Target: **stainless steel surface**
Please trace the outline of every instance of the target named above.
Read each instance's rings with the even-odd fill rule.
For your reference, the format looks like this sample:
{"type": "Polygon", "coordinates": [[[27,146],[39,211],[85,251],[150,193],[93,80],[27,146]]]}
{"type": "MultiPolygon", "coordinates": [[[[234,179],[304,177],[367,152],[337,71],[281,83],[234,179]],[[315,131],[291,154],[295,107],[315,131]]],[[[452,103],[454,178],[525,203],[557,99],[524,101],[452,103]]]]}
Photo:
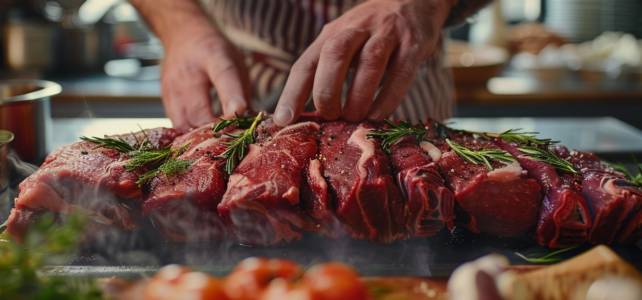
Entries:
{"type": "Polygon", "coordinates": [[[51,143],[51,118],[50,97],[61,92],[61,86],[53,82],[38,80],[8,80],[6,81],[0,81],[0,129],[8,130],[14,133],[15,137],[12,147],[26,161],[32,161],[44,158],[50,149],[48,147],[51,143]]]}
{"type": "Polygon", "coordinates": [[[14,135],[10,132],[5,130],[0,130],[0,222],[4,221],[9,210],[8,209],[11,204],[10,199],[10,193],[9,189],[10,185],[9,178],[9,168],[7,158],[9,143],[14,139],[14,135]]]}

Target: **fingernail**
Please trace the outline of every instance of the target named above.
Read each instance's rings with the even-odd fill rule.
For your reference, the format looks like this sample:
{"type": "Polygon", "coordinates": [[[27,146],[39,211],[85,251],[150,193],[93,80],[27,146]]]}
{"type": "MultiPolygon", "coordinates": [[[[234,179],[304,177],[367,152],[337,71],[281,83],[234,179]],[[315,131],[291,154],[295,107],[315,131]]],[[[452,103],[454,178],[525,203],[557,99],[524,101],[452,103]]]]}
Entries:
{"type": "Polygon", "coordinates": [[[240,116],[243,112],[244,111],[238,111],[241,110],[243,99],[237,96],[232,98],[228,101],[226,113],[227,117],[235,117],[237,112],[240,116]]]}
{"type": "Polygon", "coordinates": [[[280,126],[284,126],[288,125],[291,121],[293,117],[293,112],[291,108],[287,106],[283,106],[278,108],[274,115],[274,120],[276,124],[280,126]]]}
{"type": "Polygon", "coordinates": [[[373,107],[368,114],[368,119],[375,121],[378,121],[380,117],[382,114],[382,110],[378,107],[373,107]]]}

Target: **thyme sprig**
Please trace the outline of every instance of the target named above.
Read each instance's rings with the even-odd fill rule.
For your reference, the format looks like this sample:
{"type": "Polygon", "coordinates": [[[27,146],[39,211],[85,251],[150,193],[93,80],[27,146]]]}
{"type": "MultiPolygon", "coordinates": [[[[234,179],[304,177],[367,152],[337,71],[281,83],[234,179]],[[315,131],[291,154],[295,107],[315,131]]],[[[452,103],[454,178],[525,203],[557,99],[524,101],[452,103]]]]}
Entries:
{"type": "Polygon", "coordinates": [[[539,264],[555,263],[563,260],[563,258],[555,257],[554,256],[573,249],[577,248],[577,245],[572,247],[566,248],[555,251],[543,256],[540,254],[533,254],[525,255],[515,252],[516,255],[530,263],[539,264]]]}
{"type": "Polygon", "coordinates": [[[482,164],[486,166],[489,170],[493,170],[489,160],[497,161],[507,163],[517,162],[517,159],[504,150],[495,149],[479,150],[476,151],[469,149],[447,139],[446,140],[447,144],[461,157],[466,160],[474,164],[482,164]]]}
{"type": "Polygon", "coordinates": [[[237,118],[232,119],[228,120],[222,119],[218,122],[215,125],[213,129],[214,132],[218,132],[223,129],[232,125],[240,129],[248,129],[255,122],[256,118],[257,117],[246,118],[242,118],[237,114],[236,113],[237,118]]]}
{"type": "Polygon", "coordinates": [[[551,165],[557,169],[563,171],[574,173],[579,173],[579,171],[575,170],[571,163],[559,157],[548,148],[544,149],[538,147],[532,146],[524,146],[516,148],[520,151],[525,154],[519,156],[527,157],[533,160],[545,162],[551,165]]]}
{"type": "Polygon", "coordinates": [[[479,132],[474,131],[464,130],[464,132],[477,135],[481,137],[486,139],[497,138],[501,138],[509,142],[537,145],[546,146],[550,146],[554,144],[559,143],[559,141],[553,141],[550,139],[541,139],[535,138],[539,132],[520,132],[521,128],[516,129],[510,129],[501,133],[497,133],[479,132]]]}
{"type": "Polygon", "coordinates": [[[632,153],[631,156],[635,164],[636,168],[638,172],[637,176],[633,176],[633,174],[620,162],[619,161],[617,165],[614,164],[610,164],[615,170],[623,173],[626,175],[627,179],[631,181],[631,183],[639,187],[642,187],[642,164],[639,163],[636,158],[632,153]]]}
{"type": "MultiPolygon", "coordinates": [[[[219,158],[226,159],[225,169],[228,174],[232,174],[237,165],[244,157],[247,154],[249,145],[254,143],[254,133],[256,128],[263,116],[263,112],[260,112],[253,120],[249,128],[238,134],[229,133],[225,133],[225,135],[235,139],[222,143],[229,147],[222,153],[215,157],[219,158]]],[[[238,124],[244,124],[244,123],[238,120],[238,124]]],[[[227,120],[223,120],[219,122],[229,121],[227,120]]]]}
{"type": "Polygon", "coordinates": [[[398,125],[386,119],[384,121],[392,128],[385,129],[381,129],[368,133],[366,137],[373,138],[381,138],[382,140],[381,146],[385,150],[389,152],[389,146],[393,145],[402,138],[406,136],[414,136],[418,139],[425,135],[428,129],[420,123],[414,126],[406,120],[400,120],[398,125]]]}
{"type": "Polygon", "coordinates": [[[151,170],[139,176],[136,184],[140,185],[164,173],[168,178],[171,178],[185,172],[191,168],[192,162],[188,160],[180,159],[173,157],[169,157],[165,162],[156,169],[151,170]]]}

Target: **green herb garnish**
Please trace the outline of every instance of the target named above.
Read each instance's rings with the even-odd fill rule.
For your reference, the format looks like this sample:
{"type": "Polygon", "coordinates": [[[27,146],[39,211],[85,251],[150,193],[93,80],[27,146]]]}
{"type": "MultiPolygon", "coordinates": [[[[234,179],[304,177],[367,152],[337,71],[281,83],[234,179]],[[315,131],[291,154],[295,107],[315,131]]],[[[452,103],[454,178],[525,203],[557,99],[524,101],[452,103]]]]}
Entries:
{"type": "Polygon", "coordinates": [[[151,170],[139,176],[136,184],[140,185],[164,173],[168,178],[171,178],[185,172],[191,168],[192,162],[188,160],[180,159],[173,157],[168,157],[162,165],[160,165],[157,169],[151,170]]]}
{"type": "Polygon", "coordinates": [[[481,164],[485,165],[490,171],[494,170],[489,161],[490,160],[508,163],[516,162],[517,159],[504,150],[495,149],[481,150],[476,151],[469,149],[447,139],[446,141],[450,147],[454,151],[462,158],[474,164],[481,164]]]}
{"type": "Polygon", "coordinates": [[[237,118],[228,120],[222,119],[214,126],[213,131],[218,132],[223,129],[229,126],[233,125],[238,128],[241,129],[248,129],[254,122],[257,117],[247,118],[241,118],[237,113],[237,118]]]}
{"type": "Polygon", "coordinates": [[[563,171],[574,173],[578,173],[580,172],[574,169],[571,163],[559,157],[555,154],[548,148],[544,149],[538,147],[532,146],[524,146],[516,148],[524,154],[520,156],[529,158],[536,161],[540,161],[545,162],[551,165],[557,169],[563,171]]]}
{"type": "Polygon", "coordinates": [[[48,265],[58,265],[62,262],[67,263],[72,253],[76,250],[78,240],[82,234],[86,218],[74,215],[70,216],[66,221],[64,225],[60,225],[52,213],[44,215],[31,225],[29,230],[25,236],[21,246],[7,233],[0,234],[0,299],[29,300],[50,300],[59,299],[82,300],[96,300],[101,299],[101,291],[93,278],[63,276],[41,277],[37,274],[39,268],[48,265]]]}
{"type": "Polygon", "coordinates": [[[427,127],[422,126],[420,123],[414,126],[406,120],[400,120],[398,125],[386,119],[384,121],[392,128],[386,129],[381,129],[368,133],[366,137],[373,138],[371,137],[383,139],[381,145],[384,150],[389,151],[388,147],[394,144],[402,138],[406,136],[414,136],[418,139],[425,135],[427,131],[427,127]]]}
{"type": "Polygon", "coordinates": [[[543,256],[540,254],[530,254],[525,256],[517,252],[515,253],[516,255],[530,263],[539,264],[555,263],[564,260],[558,257],[552,257],[554,256],[573,249],[577,248],[577,245],[572,247],[566,248],[555,251],[549,254],[543,256]]]}
{"type": "Polygon", "coordinates": [[[509,142],[528,144],[529,143],[535,145],[549,146],[560,142],[556,141],[551,141],[551,139],[537,139],[536,136],[540,132],[519,132],[521,128],[517,129],[510,129],[501,133],[493,133],[481,132],[462,130],[467,133],[474,134],[486,139],[497,138],[501,138],[509,142]]]}
{"type": "MultiPolygon", "coordinates": [[[[260,112],[253,120],[249,128],[238,134],[229,133],[225,133],[225,135],[235,139],[222,143],[229,147],[221,154],[215,157],[219,158],[226,159],[225,169],[228,174],[232,174],[235,168],[247,153],[249,145],[254,143],[254,132],[264,113],[260,112]]],[[[218,123],[224,122],[230,122],[230,120],[223,120],[218,123]]],[[[245,124],[238,120],[237,124],[245,124]]],[[[218,128],[218,124],[214,127],[218,128]]]]}
{"type": "Polygon", "coordinates": [[[152,144],[143,129],[144,139],[140,141],[132,131],[132,136],[137,140],[133,146],[123,139],[119,137],[118,139],[102,138],[92,137],[94,138],[80,137],[81,140],[98,144],[94,149],[99,148],[103,148],[114,149],[129,156],[125,165],[126,170],[130,172],[142,167],[146,167],[150,170],[140,176],[136,182],[139,185],[148,181],[161,174],[166,174],[169,178],[188,171],[192,162],[185,160],[175,158],[180,155],[189,147],[189,142],[178,148],[173,149],[171,144],[163,148],[152,144]]]}
{"type": "Polygon", "coordinates": [[[636,168],[638,172],[637,176],[633,176],[632,174],[622,163],[618,162],[618,164],[611,164],[612,167],[617,171],[624,173],[628,180],[630,180],[632,184],[633,184],[639,187],[642,187],[642,164],[639,163],[634,155],[632,153],[630,154],[636,166],[636,168]]]}

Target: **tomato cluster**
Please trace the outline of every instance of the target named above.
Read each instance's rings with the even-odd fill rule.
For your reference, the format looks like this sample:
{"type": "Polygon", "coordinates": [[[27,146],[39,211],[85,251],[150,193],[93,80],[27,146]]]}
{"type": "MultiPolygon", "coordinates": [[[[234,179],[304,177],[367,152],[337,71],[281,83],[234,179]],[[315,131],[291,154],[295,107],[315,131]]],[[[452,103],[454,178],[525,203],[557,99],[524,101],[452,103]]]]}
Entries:
{"type": "Polygon", "coordinates": [[[231,274],[224,278],[218,278],[175,265],[166,266],[157,273],[146,287],[144,300],[176,300],[180,299],[201,300],[299,300],[368,300],[372,299],[364,284],[359,280],[359,276],[355,270],[343,264],[331,262],[317,265],[304,272],[302,268],[294,262],[282,259],[248,258],[238,264],[231,274]]]}

